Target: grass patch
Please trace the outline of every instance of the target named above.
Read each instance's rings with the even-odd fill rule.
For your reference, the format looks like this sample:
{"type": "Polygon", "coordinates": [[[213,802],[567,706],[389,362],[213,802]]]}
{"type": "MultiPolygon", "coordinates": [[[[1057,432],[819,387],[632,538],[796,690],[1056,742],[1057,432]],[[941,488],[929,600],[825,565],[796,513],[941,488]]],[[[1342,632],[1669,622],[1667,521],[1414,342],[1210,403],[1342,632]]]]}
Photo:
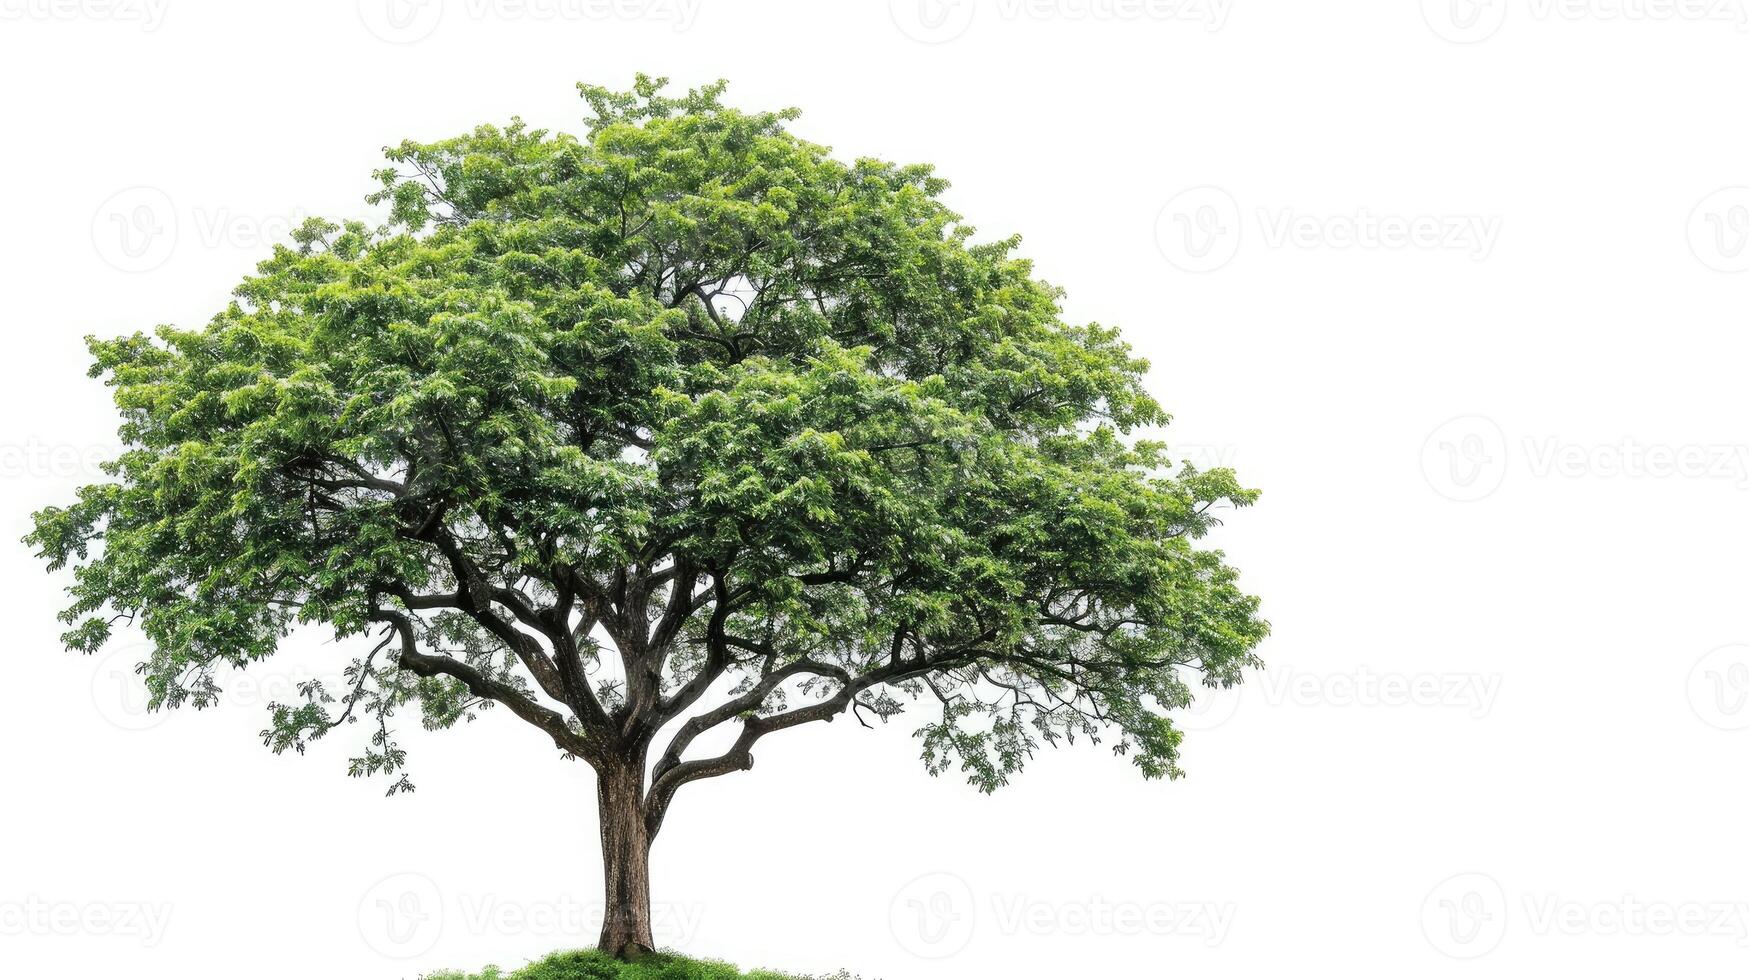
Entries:
{"type": "Polygon", "coordinates": [[[423,980],[858,980],[847,973],[841,972],[822,977],[809,977],[759,970],[744,973],[731,965],[717,961],[697,960],[666,954],[651,954],[633,963],[623,963],[595,950],[559,953],[510,973],[501,972],[498,967],[489,967],[479,974],[446,971],[427,975],[423,980]]]}

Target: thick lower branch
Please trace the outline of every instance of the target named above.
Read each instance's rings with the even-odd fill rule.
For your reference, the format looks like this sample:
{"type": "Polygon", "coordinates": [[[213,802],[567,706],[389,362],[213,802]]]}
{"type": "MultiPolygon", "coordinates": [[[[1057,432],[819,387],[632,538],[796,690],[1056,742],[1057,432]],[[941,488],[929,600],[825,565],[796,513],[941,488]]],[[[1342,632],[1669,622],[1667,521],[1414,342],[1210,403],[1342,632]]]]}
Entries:
{"type": "Polygon", "coordinates": [[[684,752],[699,735],[739,715],[754,711],[784,682],[801,673],[835,677],[847,687],[853,682],[847,672],[838,668],[803,659],[777,669],[766,675],[748,691],[711,710],[693,717],[683,724],[672,739],[654,771],[653,778],[658,782],[669,772],[681,765],[684,752]]]}
{"type": "Polygon", "coordinates": [[[753,767],[752,746],[767,734],[815,721],[829,721],[849,708],[864,690],[882,684],[896,682],[954,665],[958,660],[942,659],[925,662],[889,663],[855,678],[844,677],[845,683],[835,695],[817,703],[761,718],[745,714],[755,708],[784,680],[798,673],[813,673],[831,676],[845,675],[843,669],[800,660],[766,676],[753,690],[685,723],[655,770],[647,800],[647,822],[652,837],[659,829],[676,792],[687,783],[753,767]],[[743,717],[743,729],[731,747],[719,756],[680,762],[681,752],[699,734],[739,714],[743,717]]]}
{"type": "Polygon", "coordinates": [[[388,623],[397,631],[403,643],[397,660],[401,667],[423,677],[450,676],[460,681],[476,696],[502,704],[520,718],[548,734],[562,751],[588,759],[596,755],[591,745],[578,733],[570,728],[560,714],[535,702],[514,687],[490,677],[471,665],[447,656],[419,653],[412,620],[392,610],[374,609],[370,616],[375,620],[388,623]]]}

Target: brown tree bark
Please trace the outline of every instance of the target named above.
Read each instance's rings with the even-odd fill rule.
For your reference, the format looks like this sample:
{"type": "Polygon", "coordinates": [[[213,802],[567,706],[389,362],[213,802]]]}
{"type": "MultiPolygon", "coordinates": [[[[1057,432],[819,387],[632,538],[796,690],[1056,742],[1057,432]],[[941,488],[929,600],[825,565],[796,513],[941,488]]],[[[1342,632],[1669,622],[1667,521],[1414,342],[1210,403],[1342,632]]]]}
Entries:
{"type": "Polygon", "coordinates": [[[630,960],[653,951],[649,864],[650,841],[642,797],[643,770],[642,759],[630,765],[604,767],[598,775],[598,799],[605,885],[604,921],[598,948],[622,960],[630,960]]]}

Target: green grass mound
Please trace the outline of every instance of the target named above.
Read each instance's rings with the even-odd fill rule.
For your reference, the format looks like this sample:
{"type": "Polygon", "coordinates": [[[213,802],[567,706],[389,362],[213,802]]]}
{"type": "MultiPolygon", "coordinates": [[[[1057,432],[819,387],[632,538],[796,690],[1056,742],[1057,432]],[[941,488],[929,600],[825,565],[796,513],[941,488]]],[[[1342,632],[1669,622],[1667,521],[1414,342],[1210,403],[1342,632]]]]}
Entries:
{"type": "Polygon", "coordinates": [[[848,974],[840,972],[827,977],[812,978],[761,970],[744,973],[731,965],[715,961],[696,960],[665,954],[653,954],[640,958],[636,963],[623,963],[596,950],[559,953],[507,974],[492,966],[477,975],[451,971],[430,974],[423,980],[856,980],[848,974]]]}

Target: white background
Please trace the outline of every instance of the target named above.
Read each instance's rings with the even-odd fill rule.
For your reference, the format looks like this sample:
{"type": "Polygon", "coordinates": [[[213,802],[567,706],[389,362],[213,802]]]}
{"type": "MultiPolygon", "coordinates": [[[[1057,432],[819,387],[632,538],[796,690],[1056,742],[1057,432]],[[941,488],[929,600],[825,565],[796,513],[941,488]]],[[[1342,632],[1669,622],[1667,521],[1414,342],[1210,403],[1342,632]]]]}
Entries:
{"type": "MultiPolygon", "coordinates": [[[[1743,381],[1749,301],[1749,40],[1740,2],[1371,3],[934,0],[852,3],[649,0],[612,9],[462,0],[333,2],[0,0],[1,290],[9,347],[0,369],[0,528],[15,541],[35,508],[64,501],[114,444],[106,389],[84,378],[83,336],[202,321],[302,215],[360,216],[381,145],[509,118],[580,129],[579,79],[624,86],[638,69],[692,83],[727,76],[736,105],[805,108],[796,131],[843,154],[935,163],[954,184],[948,199],[990,238],[1021,231],[1042,275],[1067,289],[1070,315],[1119,325],[1147,357],[1185,454],[1231,464],[1265,495],[1216,534],[1273,623],[1265,675],[1188,719],[1185,781],[1147,784],[1102,748],[1048,753],[992,798],[922,772],[909,721],[871,732],[847,723],[767,739],[752,772],[696,785],[679,800],[653,858],[661,938],[690,952],[797,971],[849,968],[867,978],[1267,977],[1321,968],[1349,977],[1742,975],[1749,958],[1749,788],[1749,567],[1749,396],[1743,381]]],[[[16,545],[0,549],[8,650],[0,743],[0,972],[8,976],[390,980],[437,968],[506,964],[594,940],[599,865],[591,779],[506,715],[412,743],[416,795],[383,800],[381,784],[347,780],[338,738],[300,759],[261,748],[262,704],[344,659],[323,635],[303,636],[230,705],[201,715],[141,716],[120,657],[83,660],[57,650],[60,578],[16,545]]]]}

